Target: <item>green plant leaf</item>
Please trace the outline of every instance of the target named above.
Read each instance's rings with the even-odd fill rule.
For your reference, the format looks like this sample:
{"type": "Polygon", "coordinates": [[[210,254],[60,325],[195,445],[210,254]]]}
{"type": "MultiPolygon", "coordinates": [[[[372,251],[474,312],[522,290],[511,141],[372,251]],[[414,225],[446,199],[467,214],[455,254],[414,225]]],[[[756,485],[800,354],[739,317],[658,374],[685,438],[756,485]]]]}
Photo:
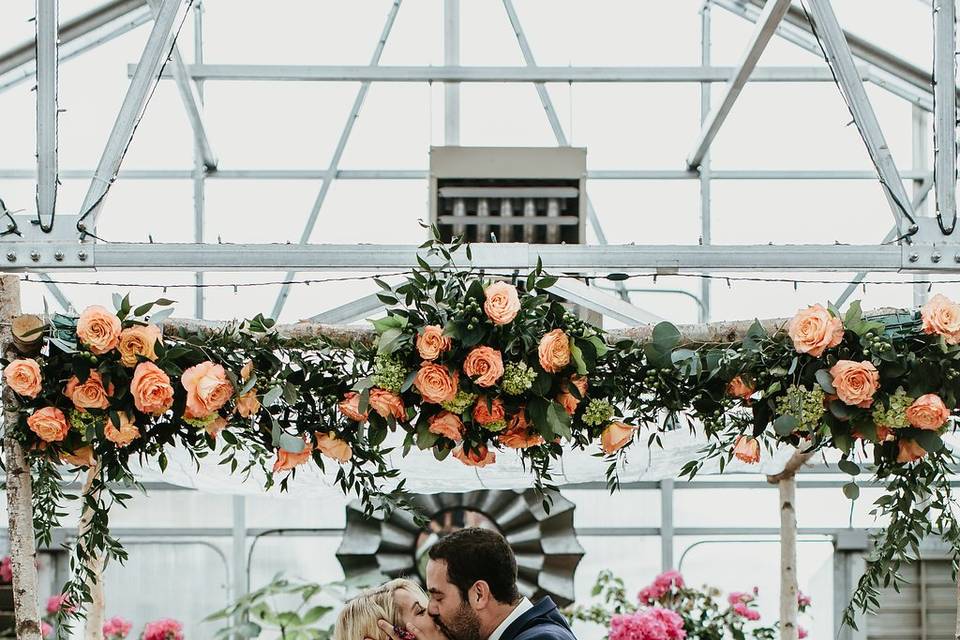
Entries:
{"type": "Polygon", "coordinates": [[[826,393],[831,394],[836,394],[836,391],[832,383],[833,378],[828,369],[820,369],[815,374],[815,378],[817,382],[826,393]]]}
{"type": "Polygon", "coordinates": [[[672,350],[680,341],[682,336],[678,328],[670,322],[660,322],[654,327],[651,338],[652,344],[660,351],[666,352],[672,350]]]}
{"type": "Polygon", "coordinates": [[[852,476],[856,476],[860,474],[861,470],[859,466],[851,460],[847,459],[843,459],[838,462],[838,468],[845,473],[852,476]]]}
{"type": "Polygon", "coordinates": [[[799,421],[795,416],[788,414],[784,414],[775,419],[773,423],[774,430],[778,435],[787,436],[791,434],[799,425],[799,421]]]}
{"type": "Polygon", "coordinates": [[[280,432],[279,443],[280,448],[292,453],[300,453],[305,449],[306,444],[303,438],[291,435],[285,432],[280,432]]]}
{"type": "Polygon", "coordinates": [[[278,386],[272,387],[265,393],[261,402],[263,406],[268,407],[275,405],[282,396],[283,392],[282,388],[278,386]]]}
{"type": "Polygon", "coordinates": [[[860,490],[858,485],[854,482],[850,482],[843,485],[842,489],[845,496],[850,500],[856,500],[860,494],[860,490]]]}

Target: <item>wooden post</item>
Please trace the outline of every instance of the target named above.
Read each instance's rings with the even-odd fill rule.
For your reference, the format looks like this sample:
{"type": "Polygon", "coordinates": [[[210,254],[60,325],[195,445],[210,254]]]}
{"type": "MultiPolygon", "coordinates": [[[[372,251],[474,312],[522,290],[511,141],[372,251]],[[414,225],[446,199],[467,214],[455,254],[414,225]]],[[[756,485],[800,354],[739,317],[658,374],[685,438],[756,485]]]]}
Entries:
{"type": "Polygon", "coordinates": [[[783,472],[773,476],[768,476],[768,482],[778,485],[780,500],[780,539],[781,561],[780,618],[780,640],[798,640],[798,586],[796,570],[797,562],[797,524],[795,506],[796,473],[805,462],[811,457],[812,453],[797,450],[788,462],[783,472]]]}
{"type": "MultiPolygon", "coordinates": [[[[19,420],[17,397],[9,386],[4,386],[3,392],[4,412],[4,441],[7,487],[10,551],[13,579],[13,591],[16,637],[22,640],[41,640],[40,614],[38,596],[38,578],[32,508],[32,482],[30,470],[22,445],[11,435],[19,420]]],[[[13,348],[12,320],[20,314],[20,286],[19,277],[15,275],[2,275],[0,279],[0,344],[8,358],[13,358],[17,355],[13,348]]]]}
{"type": "MultiPolygon", "coordinates": [[[[91,573],[87,583],[91,597],[91,602],[86,613],[84,640],[103,640],[103,629],[105,614],[105,599],[103,583],[103,576],[104,558],[101,552],[87,551],[87,558],[86,563],[91,573]]],[[[100,472],[101,466],[99,459],[94,465],[88,469],[87,476],[81,495],[85,496],[90,493],[93,485],[100,472]]],[[[81,537],[92,525],[93,511],[85,504],[82,513],[78,530],[81,537]]],[[[95,500],[99,499],[99,488],[91,494],[95,500]]]]}

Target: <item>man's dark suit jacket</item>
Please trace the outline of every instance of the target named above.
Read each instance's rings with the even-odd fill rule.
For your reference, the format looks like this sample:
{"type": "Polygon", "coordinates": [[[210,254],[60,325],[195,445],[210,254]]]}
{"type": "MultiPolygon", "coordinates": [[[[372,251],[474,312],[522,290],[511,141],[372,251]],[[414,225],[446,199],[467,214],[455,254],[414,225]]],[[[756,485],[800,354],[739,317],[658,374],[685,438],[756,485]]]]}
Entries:
{"type": "Polygon", "coordinates": [[[549,597],[545,597],[532,608],[511,623],[504,632],[500,640],[576,640],[574,635],[565,617],[560,613],[556,604],[549,597]]]}

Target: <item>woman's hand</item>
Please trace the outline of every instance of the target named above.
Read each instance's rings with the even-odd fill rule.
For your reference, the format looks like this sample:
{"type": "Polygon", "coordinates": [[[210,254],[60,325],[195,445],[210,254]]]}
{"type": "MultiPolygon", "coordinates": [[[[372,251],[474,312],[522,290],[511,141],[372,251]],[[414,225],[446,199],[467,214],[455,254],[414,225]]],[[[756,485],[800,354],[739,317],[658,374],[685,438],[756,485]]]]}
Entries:
{"type": "MultiPolygon", "coordinates": [[[[396,627],[386,620],[382,619],[378,621],[378,626],[390,640],[422,640],[424,637],[420,629],[411,623],[407,625],[406,629],[400,627],[396,627]]],[[[370,638],[365,638],[365,640],[375,640],[370,638]]]]}

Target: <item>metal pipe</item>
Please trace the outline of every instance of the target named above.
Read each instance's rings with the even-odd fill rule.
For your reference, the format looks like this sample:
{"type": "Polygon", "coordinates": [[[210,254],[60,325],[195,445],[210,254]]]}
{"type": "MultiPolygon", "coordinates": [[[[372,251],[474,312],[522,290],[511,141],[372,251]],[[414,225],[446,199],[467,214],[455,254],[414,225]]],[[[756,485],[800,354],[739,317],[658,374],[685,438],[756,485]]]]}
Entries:
{"type": "MultiPolygon", "coordinates": [[[[561,230],[560,225],[549,224],[546,228],[546,240],[547,244],[560,244],[560,234],[561,230]]],[[[560,217],[560,201],[556,198],[549,198],[547,201],[547,218],[556,219],[560,217]]]]}
{"type": "MultiPolygon", "coordinates": [[[[536,218],[536,211],[535,200],[531,198],[524,199],[523,212],[523,217],[528,218],[536,218]]],[[[536,227],[530,224],[528,224],[523,226],[523,234],[524,242],[531,243],[535,241],[536,227]]]]}
{"type": "MultiPolygon", "coordinates": [[[[465,199],[461,198],[456,198],[453,203],[452,213],[454,218],[466,218],[466,208],[465,199]]],[[[452,228],[452,232],[455,237],[463,237],[466,228],[464,224],[454,224],[452,228]]]]}
{"type": "MultiPolygon", "coordinates": [[[[444,0],[443,7],[443,30],[444,64],[448,66],[458,66],[460,62],[460,7],[459,0],[444,0]]],[[[460,144],[460,85],[454,82],[444,82],[444,141],[447,146],[455,146],[460,144]]]]}
{"type": "MultiPolygon", "coordinates": [[[[711,165],[709,150],[700,159],[699,174],[700,220],[700,234],[701,244],[710,245],[712,241],[711,203],[711,180],[713,176],[711,165]]],[[[701,9],[701,35],[700,44],[701,64],[709,66],[711,59],[711,4],[705,0],[701,9]]],[[[708,279],[703,279],[700,284],[701,293],[699,298],[695,298],[699,306],[699,322],[708,322],[710,314],[711,292],[712,282],[708,279]]],[[[711,110],[711,85],[707,83],[700,83],[700,113],[701,129],[711,110]]]]}
{"type": "Polygon", "coordinates": [[[37,0],[36,27],[37,88],[36,95],[36,122],[37,174],[36,201],[38,218],[42,228],[52,228],[56,208],[58,156],[57,146],[58,112],[57,98],[58,86],[58,0],[37,0]]]}
{"type": "MultiPolygon", "coordinates": [[[[479,198],[477,202],[476,218],[490,219],[490,207],[488,198],[479,198]]],[[[476,226],[476,234],[475,238],[477,242],[489,242],[489,224],[486,222],[479,222],[476,226]]]]}
{"type": "MultiPolygon", "coordinates": [[[[199,139],[194,135],[193,146],[194,163],[193,182],[194,228],[194,242],[203,243],[205,234],[205,183],[208,167],[205,161],[199,139]]],[[[204,6],[202,0],[197,0],[194,9],[194,57],[196,63],[202,64],[204,45],[203,37],[204,33],[203,16],[204,6]]],[[[194,279],[197,286],[194,294],[195,304],[195,316],[201,320],[205,314],[205,290],[203,286],[206,277],[203,272],[199,271],[194,273],[194,279]]],[[[204,99],[204,89],[202,80],[196,80],[197,99],[202,107],[204,99]]]]}
{"type": "MultiPolygon", "coordinates": [[[[499,239],[501,242],[508,243],[513,241],[513,228],[512,224],[506,223],[499,226],[499,239]]],[[[500,217],[503,219],[508,219],[513,217],[513,211],[512,200],[509,198],[505,198],[501,200],[500,209],[500,217]]]]}
{"type": "Polygon", "coordinates": [[[956,199],[957,157],[957,109],[955,97],[957,93],[956,72],[956,0],[935,0],[933,8],[934,24],[934,134],[935,198],[938,218],[941,222],[941,230],[947,235],[952,233],[956,225],[957,210],[956,199]]]}

